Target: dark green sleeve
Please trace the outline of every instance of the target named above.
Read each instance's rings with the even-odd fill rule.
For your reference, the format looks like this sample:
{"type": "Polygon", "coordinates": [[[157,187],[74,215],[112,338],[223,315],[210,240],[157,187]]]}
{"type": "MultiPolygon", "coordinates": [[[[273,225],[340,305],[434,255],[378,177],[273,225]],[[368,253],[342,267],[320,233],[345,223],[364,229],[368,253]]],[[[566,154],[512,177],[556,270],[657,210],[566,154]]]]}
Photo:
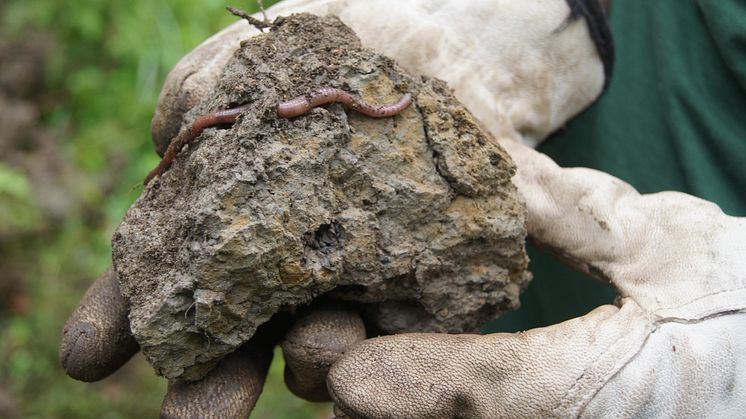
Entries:
{"type": "MultiPolygon", "coordinates": [[[[570,123],[566,129],[546,141],[539,149],[565,167],[583,166],[597,169],[621,178],[643,193],[673,190],[685,192],[717,203],[727,214],[746,217],[746,0],[661,1],[639,0],[615,1],[611,23],[616,45],[617,62],[609,89],[596,105],[570,123]]],[[[531,249],[534,280],[522,297],[523,308],[491,325],[486,330],[519,330],[550,324],[583,314],[593,307],[614,300],[610,288],[563,267],[552,259],[531,249]]]]}

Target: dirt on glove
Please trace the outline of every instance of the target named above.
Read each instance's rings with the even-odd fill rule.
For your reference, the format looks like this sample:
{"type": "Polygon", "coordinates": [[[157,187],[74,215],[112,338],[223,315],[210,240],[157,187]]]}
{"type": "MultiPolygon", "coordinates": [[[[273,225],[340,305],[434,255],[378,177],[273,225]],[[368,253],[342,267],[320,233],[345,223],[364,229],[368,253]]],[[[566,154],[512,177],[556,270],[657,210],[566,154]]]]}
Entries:
{"type": "Polygon", "coordinates": [[[511,180],[516,168],[507,153],[482,129],[441,80],[408,75],[392,60],[362,46],[354,33],[337,18],[296,15],[276,20],[268,32],[244,41],[224,69],[218,85],[185,117],[187,124],[204,114],[247,103],[250,109],[232,127],[210,128],[178,155],[172,167],[151,183],[129,211],[113,237],[114,263],[123,293],[131,305],[130,326],[145,355],[158,373],[172,379],[198,380],[220,359],[251,338],[257,327],[279,312],[292,311],[318,297],[345,301],[360,310],[370,333],[433,332],[472,332],[504,311],[517,308],[519,293],[530,281],[525,250],[525,205],[511,180]],[[372,119],[336,104],[316,108],[304,116],[282,120],[274,113],[278,103],[321,87],[338,87],[374,103],[394,103],[405,93],[413,94],[413,105],[395,117],[372,119]]]}

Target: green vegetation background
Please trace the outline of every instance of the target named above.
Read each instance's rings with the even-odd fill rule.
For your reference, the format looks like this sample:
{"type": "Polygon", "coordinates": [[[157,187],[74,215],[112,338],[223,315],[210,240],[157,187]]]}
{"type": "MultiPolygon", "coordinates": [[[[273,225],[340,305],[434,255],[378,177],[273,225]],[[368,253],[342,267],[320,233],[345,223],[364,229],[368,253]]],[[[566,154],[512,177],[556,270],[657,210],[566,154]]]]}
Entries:
{"type": "MultiPolygon", "coordinates": [[[[74,175],[65,192],[80,202],[70,207],[62,219],[38,229],[45,222],[27,173],[0,160],[0,231],[14,228],[33,232],[0,243],[0,261],[20,268],[16,288],[22,289],[20,308],[0,307],[0,389],[14,402],[21,418],[111,418],[156,417],[166,386],[139,354],[122,371],[99,383],[87,384],[68,379],[58,363],[57,346],[62,325],[90,283],[110,264],[110,237],[127,209],[140,193],[142,177],[159,161],[150,144],[150,119],[165,75],[184,54],[214,33],[237,19],[225,11],[226,2],[219,0],[132,0],[125,2],[90,0],[67,2],[51,0],[0,0],[0,42],[10,42],[38,32],[48,35],[47,61],[44,70],[44,90],[40,102],[42,125],[51,131],[64,160],[71,165],[74,175]]],[[[282,360],[275,358],[268,384],[252,417],[302,418],[331,416],[328,405],[309,404],[289,394],[282,380],[282,360]]],[[[253,1],[232,4],[250,11],[257,10],[253,1]]]]}

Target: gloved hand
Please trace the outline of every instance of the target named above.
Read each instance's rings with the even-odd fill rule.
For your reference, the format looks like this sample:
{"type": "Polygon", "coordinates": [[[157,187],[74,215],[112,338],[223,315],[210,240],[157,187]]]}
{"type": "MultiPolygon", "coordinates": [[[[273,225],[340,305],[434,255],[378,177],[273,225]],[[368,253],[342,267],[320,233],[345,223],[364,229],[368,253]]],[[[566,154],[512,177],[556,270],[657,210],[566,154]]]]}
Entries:
{"type": "Polygon", "coordinates": [[[440,417],[739,417],[746,409],[746,341],[742,338],[746,328],[746,219],[725,216],[716,205],[675,191],[642,196],[619,179],[591,169],[562,169],[545,156],[517,143],[504,143],[520,169],[514,181],[526,197],[529,211],[528,231],[535,241],[578,269],[613,285],[620,295],[616,306],[601,306],[583,317],[517,334],[467,335],[412,334],[375,338],[357,346],[333,366],[328,379],[329,389],[340,411],[352,417],[401,418],[440,417]]]}
{"type": "MultiPolygon", "coordinates": [[[[361,319],[354,311],[340,307],[317,304],[302,315],[288,330],[286,319],[276,318],[259,328],[253,338],[239,349],[225,358],[204,378],[197,382],[171,382],[161,408],[161,416],[167,418],[196,417],[245,418],[252,410],[260,393],[272,358],[274,346],[281,341],[286,363],[286,383],[294,393],[309,400],[329,400],[325,380],[330,366],[348,349],[365,338],[365,329],[361,319]]],[[[64,327],[60,345],[60,359],[63,367],[70,376],[82,381],[95,381],[105,378],[126,363],[139,349],[129,329],[128,306],[121,294],[115,272],[110,268],[94,282],[64,327]]]]}
{"type": "MultiPolygon", "coordinates": [[[[560,169],[547,158],[518,143],[535,144],[598,97],[611,71],[608,33],[595,8],[581,1],[532,3],[491,0],[468,2],[399,1],[395,10],[378,2],[331,0],[287,1],[268,11],[271,16],[296,11],[337,14],[360,35],[363,43],[396,58],[410,72],[428,74],[447,80],[458,96],[511,153],[519,166],[516,182],[528,201],[530,234],[534,240],[585,271],[613,282],[622,296],[618,307],[604,306],[579,319],[522,334],[485,336],[405,335],[370,340],[352,352],[333,368],[328,385],[341,411],[354,416],[393,417],[482,417],[586,414],[595,415],[621,412],[698,414],[708,409],[711,414],[742,410],[744,366],[734,356],[745,348],[733,337],[744,328],[743,265],[734,256],[743,252],[744,221],[726,217],[710,204],[681,194],[639,195],[623,183],[601,173],[580,169],[560,169]]],[[[183,114],[215,83],[219,71],[242,39],[255,32],[242,21],[221,32],[183,59],[167,79],[153,123],[154,140],[161,151],[179,128],[183,114]]],[[[196,394],[214,394],[213,374],[220,375],[222,384],[233,380],[218,367],[188,398],[166,397],[176,406],[200,404],[196,394]]],[[[260,385],[266,365],[255,355],[245,365],[256,365],[252,387],[260,385]]],[[[111,346],[100,353],[114,354],[111,346]]],[[[229,394],[223,400],[238,400],[229,394]]]]}
{"type": "MultiPolygon", "coordinates": [[[[424,0],[399,1],[394,8],[390,3],[359,0],[284,0],[266,11],[269,19],[298,12],[337,16],[357,33],[363,45],[393,58],[410,73],[434,76],[447,82],[458,98],[496,138],[510,137],[534,146],[598,98],[610,76],[613,58],[612,40],[603,11],[596,0],[561,0],[518,2],[507,0],[438,1],[424,0]]],[[[170,73],[165,81],[152,123],[153,140],[160,155],[164,153],[169,143],[181,127],[184,114],[215,87],[222,69],[242,41],[260,32],[243,21],[238,21],[210,38],[184,57],[170,73]]]]}

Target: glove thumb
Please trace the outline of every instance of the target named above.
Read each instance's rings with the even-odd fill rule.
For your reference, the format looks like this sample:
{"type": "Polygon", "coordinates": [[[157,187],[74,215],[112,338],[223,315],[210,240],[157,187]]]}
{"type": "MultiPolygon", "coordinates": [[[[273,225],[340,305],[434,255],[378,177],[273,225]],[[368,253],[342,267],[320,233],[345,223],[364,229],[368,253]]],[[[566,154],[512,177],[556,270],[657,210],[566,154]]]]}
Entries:
{"type": "Polygon", "coordinates": [[[601,387],[639,351],[651,329],[651,324],[634,302],[626,301],[622,307],[602,306],[584,316],[551,326],[514,334],[470,335],[408,334],[375,338],[359,344],[332,367],[327,382],[338,412],[349,417],[408,418],[577,416],[601,387]]]}

